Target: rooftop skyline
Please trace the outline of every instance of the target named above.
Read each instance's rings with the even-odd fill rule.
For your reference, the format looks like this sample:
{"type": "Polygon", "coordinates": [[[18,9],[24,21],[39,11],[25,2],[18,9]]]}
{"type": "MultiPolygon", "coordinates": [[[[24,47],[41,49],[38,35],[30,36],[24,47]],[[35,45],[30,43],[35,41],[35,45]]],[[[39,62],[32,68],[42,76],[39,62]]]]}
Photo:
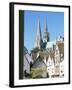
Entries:
{"type": "Polygon", "coordinates": [[[39,17],[41,32],[42,37],[43,39],[44,26],[46,22],[47,25],[47,31],[49,32],[50,36],[50,41],[53,41],[57,39],[55,38],[59,35],[65,36],[64,35],[64,13],[62,12],[49,12],[35,11],[24,11],[24,47],[25,45],[29,52],[30,52],[31,49],[34,48],[35,38],[36,40],[37,29],[37,25],[38,19],[39,17]]]}

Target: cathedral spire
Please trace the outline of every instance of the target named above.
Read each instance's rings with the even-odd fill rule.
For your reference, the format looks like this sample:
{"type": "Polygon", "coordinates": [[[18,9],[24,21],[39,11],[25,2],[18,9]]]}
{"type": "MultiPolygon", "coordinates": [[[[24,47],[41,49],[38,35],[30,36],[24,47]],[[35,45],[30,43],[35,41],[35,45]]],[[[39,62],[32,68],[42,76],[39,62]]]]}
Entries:
{"type": "Polygon", "coordinates": [[[41,29],[40,25],[39,16],[38,18],[37,29],[37,39],[38,37],[40,41],[42,38],[41,33],[41,29]]]}
{"type": "Polygon", "coordinates": [[[45,20],[44,32],[47,32],[47,22],[45,20]]]}
{"type": "Polygon", "coordinates": [[[47,43],[49,40],[49,32],[46,30],[48,30],[47,25],[47,23],[45,19],[44,30],[43,41],[43,42],[47,43]]]}
{"type": "Polygon", "coordinates": [[[39,48],[40,50],[42,43],[42,41],[41,30],[39,18],[38,16],[37,28],[37,31],[35,43],[35,47],[39,48]]]}

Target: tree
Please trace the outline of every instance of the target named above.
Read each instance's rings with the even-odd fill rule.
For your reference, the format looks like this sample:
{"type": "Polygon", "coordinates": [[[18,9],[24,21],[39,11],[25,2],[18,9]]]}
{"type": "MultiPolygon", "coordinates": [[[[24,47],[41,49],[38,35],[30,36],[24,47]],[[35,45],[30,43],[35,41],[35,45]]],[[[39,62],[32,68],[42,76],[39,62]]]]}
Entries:
{"type": "Polygon", "coordinates": [[[31,51],[31,53],[37,53],[39,51],[43,51],[45,49],[41,48],[42,49],[37,48],[33,48],[31,51]]]}
{"type": "Polygon", "coordinates": [[[36,53],[41,50],[38,48],[33,48],[31,51],[31,53],[36,53]]]}
{"type": "Polygon", "coordinates": [[[42,74],[45,73],[46,73],[46,68],[44,67],[39,67],[35,68],[32,68],[31,71],[31,78],[42,78],[42,74]]]}

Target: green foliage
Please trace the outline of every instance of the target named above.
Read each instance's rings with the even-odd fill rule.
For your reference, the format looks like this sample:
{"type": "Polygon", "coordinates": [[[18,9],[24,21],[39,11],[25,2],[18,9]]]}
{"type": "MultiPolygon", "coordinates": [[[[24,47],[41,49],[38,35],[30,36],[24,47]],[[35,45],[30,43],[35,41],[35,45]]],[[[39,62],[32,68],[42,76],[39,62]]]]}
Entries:
{"type": "Polygon", "coordinates": [[[43,48],[39,49],[40,48],[33,48],[31,51],[31,53],[37,53],[39,51],[43,51],[43,48]]]}
{"type": "Polygon", "coordinates": [[[39,50],[39,48],[33,48],[31,51],[31,53],[37,53],[39,50]]]}
{"type": "Polygon", "coordinates": [[[31,78],[41,78],[43,73],[47,72],[46,71],[46,68],[44,67],[39,68],[41,67],[37,68],[32,68],[31,71],[31,78]]]}

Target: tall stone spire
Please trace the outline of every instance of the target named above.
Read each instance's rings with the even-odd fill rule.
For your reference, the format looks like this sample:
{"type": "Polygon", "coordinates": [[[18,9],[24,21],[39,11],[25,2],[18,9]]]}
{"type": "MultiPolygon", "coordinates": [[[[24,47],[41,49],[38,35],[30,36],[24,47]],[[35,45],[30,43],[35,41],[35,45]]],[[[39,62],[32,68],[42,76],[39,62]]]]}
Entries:
{"type": "Polygon", "coordinates": [[[45,20],[44,32],[47,32],[47,24],[45,20]]]}
{"type": "Polygon", "coordinates": [[[35,43],[35,47],[39,48],[40,49],[42,45],[42,41],[41,30],[39,18],[38,16],[37,28],[37,31],[35,43]]]}
{"type": "Polygon", "coordinates": [[[47,22],[45,20],[44,31],[43,38],[43,42],[46,43],[50,40],[49,36],[49,32],[46,30],[48,30],[47,26],[47,22]]]}

